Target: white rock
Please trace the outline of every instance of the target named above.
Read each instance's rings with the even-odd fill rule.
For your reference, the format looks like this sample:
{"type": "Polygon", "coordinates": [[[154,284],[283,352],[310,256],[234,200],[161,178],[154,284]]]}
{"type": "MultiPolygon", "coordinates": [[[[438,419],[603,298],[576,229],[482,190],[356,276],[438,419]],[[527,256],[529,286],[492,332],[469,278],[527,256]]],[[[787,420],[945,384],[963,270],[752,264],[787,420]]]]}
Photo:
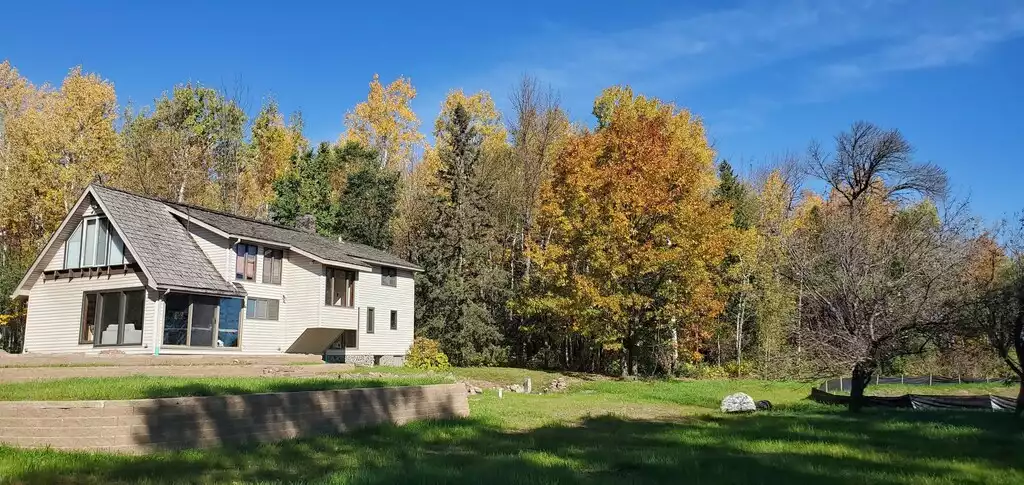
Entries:
{"type": "Polygon", "coordinates": [[[751,412],[756,411],[756,406],[754,400],[747,394],[741,392],[739,393],[735,393],[725,397],[721,403],[721,411],[726,413],[741,412],[751,412]]]}

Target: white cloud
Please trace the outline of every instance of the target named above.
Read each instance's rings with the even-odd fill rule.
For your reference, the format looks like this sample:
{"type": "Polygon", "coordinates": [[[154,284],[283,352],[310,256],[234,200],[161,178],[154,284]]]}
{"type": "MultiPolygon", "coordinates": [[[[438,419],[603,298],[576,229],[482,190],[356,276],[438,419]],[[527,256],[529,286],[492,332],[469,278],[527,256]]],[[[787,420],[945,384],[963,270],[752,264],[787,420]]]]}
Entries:
{"type": "Polygon", "coordinates": [[[671,16],[642,27],[606,32],[552,24],[544,34],[521,45],[509,47],[513,54],[459,84],[471,89],[489,89],[500,102],[519,76],[529,72],[559,90],[565,103],[580,117],[601,88],[625,82],[658,97],[684,99],[687,91],[752,72],[778,70],[782,76],[793,79],[785,93],[767,93],[760,79],[742,80],[749,89],[743,99],[773,98],[778,101],[743,114],[744,102],[724,113],[737,126],[758,127],[757,111],[788,103],[820,101],[868,86],[893,73],[967,63],[992,46],[1024,34],[1024,4],[1014,0],[978,0],[970,2],[938,2],[930,0],[785,0],[781,1],[754,1],[738,8],[688,15],[671,16]]]}

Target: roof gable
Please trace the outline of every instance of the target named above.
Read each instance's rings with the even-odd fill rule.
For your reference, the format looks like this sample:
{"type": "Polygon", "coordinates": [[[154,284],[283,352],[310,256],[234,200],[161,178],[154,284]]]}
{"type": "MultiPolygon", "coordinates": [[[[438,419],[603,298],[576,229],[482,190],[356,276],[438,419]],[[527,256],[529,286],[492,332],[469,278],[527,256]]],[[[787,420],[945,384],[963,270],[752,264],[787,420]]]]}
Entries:
{"type": "Polygon", "coordinates": [[[147,269],[157,287],[172,289],[177,288],[227,294],[237,294],[239,289],[224,279],[184,227],[170,213],[164,204],[155,200],[100,186],[93,186],[92,190],[97,194],[102,207],[123,238],[126,246],[130,248],[137,261],[147,269]]]}

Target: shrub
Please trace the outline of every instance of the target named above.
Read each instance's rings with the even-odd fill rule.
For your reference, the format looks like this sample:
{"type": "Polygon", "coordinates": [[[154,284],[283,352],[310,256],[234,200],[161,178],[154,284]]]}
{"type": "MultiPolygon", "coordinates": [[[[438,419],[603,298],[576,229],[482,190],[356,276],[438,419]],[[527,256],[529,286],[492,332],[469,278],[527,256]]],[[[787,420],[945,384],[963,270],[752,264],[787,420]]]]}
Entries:
{"type": "Polygon", "coordinates": [[[441,351],[438,341],[421,337],[415,339],[406,356],[405,361],[405,366],[425,370],[431,370],[444,371],[450,369],[450,365],[447,355],[441,351]]]}

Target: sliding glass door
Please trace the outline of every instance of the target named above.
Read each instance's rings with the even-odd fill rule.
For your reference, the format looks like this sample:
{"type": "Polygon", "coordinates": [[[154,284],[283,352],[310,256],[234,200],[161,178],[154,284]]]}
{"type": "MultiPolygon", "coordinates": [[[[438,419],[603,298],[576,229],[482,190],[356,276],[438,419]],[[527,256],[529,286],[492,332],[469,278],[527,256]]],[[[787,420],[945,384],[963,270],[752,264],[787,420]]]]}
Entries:
{"type": "Polygon", "coordinates": [[[242,306],[242,300],[238,298],[222,298],[207,296],[171,293],[167,295],[163,340],[163,345],[170,346],[204,347],[209,348],[237,348],[239,344],[240,325],[242,306]]]}

